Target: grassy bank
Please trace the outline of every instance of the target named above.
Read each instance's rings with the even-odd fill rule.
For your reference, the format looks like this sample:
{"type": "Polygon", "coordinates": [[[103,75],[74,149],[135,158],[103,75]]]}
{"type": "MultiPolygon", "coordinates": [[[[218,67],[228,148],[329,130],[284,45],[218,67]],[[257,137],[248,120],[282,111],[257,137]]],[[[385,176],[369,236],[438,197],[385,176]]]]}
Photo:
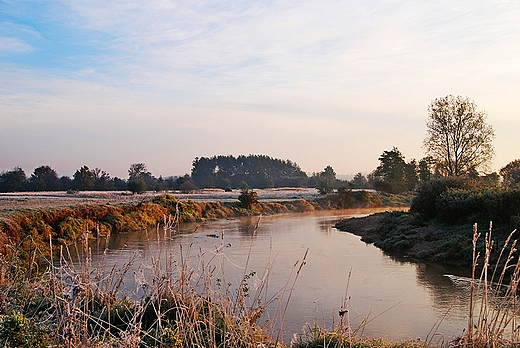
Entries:
{"type": "Polygon", "coordinates": [[[74,241],[86,231],[96,235],[105,235],[127,231],[141,230],[164,223],[165,217],[175,217],[175,223],[201,221],[215,219],[227,219],[245,216],[286,212],[302,212],[326,209],[341,209],[353,207],[377,207],[383,205],[407,205],[407,198],[395,198],[391,196],[384,196],[364,191],[343,191],[312,201],[303,199],[274,202],[256,202],[246,209],[239,201],[229,202],[198,202],[187,200],[179,200],[168,194],[159,195],[145,201],[118,204],[86,205],[58,208],[20,209],[10,213],[0,219],[0,252],[7,257],[15,252],[20,259],[40,261],[34,252],[37,248],[42,256],[49,254],[49,240],[56,245],[66,245],[74,241]]]}
{"type": "MultiPolygon", "coordinates": [[[[475,223],[481,231],[487,231],[492,223],[495,248],[501,248],[511,232],[520,228],[520,189],[511,190],[494,188],[465,189],[460,180],[450,179],[430,181],[419,188],[412,200],[410,210],[406,212],[381,213],[367,218],[341,221],[335,226],[339,229],[361,235],[365,242],[373,243],[386,252],[401,254],[425,261],[466,266],[472,265],[472,237],[475,223]]],[[[477,252],[484,253],[485,243],[482,239],[476,246],[477,252]]]]}
{"type": "MultiPolygon", "coordinates": [[[[423,261],[469,267],[472,262],[472,240],[473,228],[472,224],[454,225],[449,225],[435,221],[424,222],[411,213],[400,211],[373,214],[367,217],[344,220],[337,223],[335,227],[341,230],[350,232],[361,236],[362,241],[373,244],[387,253],[400,255],[423,261]]],[[[483,242],[479,242],[477,250],[482,251],[484,246],[483,242]]]]}

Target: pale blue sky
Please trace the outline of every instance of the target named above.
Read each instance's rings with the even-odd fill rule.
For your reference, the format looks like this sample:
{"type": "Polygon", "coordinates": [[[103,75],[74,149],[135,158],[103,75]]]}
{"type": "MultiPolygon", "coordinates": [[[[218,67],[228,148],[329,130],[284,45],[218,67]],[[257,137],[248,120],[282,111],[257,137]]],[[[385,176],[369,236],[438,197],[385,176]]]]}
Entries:
{"type": "Polygon", "coordinates": [[[433,99],[451,94],[471,97],[489,115],[488,121],[496,130],[496,156],[491,169],[497,170],[520,155],[520,3],[516,1],[337,1],[257,1],[82,0],[42,1],[0,0],[0,172],[20,165],[28,175],[39,165],[50,165],[61,175],[71,175],[82,165],[101,168],[114,176],[126,177],[129,164],[143,161],[155,176],[188,173],[196,156],[259,154],[296,161],[305,172],[320,171],[329,164],[340,174],[368,173],[376,167],[381,152],[397,146],[408,160],[425,156],[421,144],[426,132],[427,107],[433,99]]]}

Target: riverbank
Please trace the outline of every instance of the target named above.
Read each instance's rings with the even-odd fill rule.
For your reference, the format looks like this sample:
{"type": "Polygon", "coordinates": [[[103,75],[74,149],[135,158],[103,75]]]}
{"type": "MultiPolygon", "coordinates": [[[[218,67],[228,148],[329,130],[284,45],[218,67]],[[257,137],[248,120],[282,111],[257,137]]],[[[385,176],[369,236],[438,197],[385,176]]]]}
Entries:
{"type": "MultiPolygon", "coordinates": [[[[385,252],[392,254],[398,254],[405,257],[422,261],[469,268],[472,264],[472,256],[473,248],[472,241],[474,228],[471,224],[449,225],[434,221],[424,222],[412,213],[400,211],[392,211],[373,214],[365,217],[345,219],[336,223],[335,227],[340,230],[360,236],[362,241],[373,244],[385,252]]],[[[477,251],[484,251],[485,245],[482,240],[477,243],[477,251]]],[[[483,228],[484,235],[488,228],[483,228]]],[[[505,236],[499,239],[505,240],[505,236]]],[[[497,236],[501,235],[497,231],[497,236]]]]}
{"type": "Polygon", "coordinates": [[[325,196],[316,196],[316,189],[282,189],[258,190],[258,201],[246,207],[239,201],[237,192],[229,192],[209,190],[192,195],[188,201],[169,194],[148,193],[144,195],[128,195],[121,193],[82,193],[27,193],[5,194],[0,197],[3,203],[0,216],[0,251],[5,255],[16,253],[21,249],[22,258],[32,258],[30,251],[37,247],[42,255],[49,255],[49,242],[59,245],[66,245],[80,238],[85,232],[100,235],[145,229],[173,219],[174,223],[202,221],[213,219],[230,219],[242,216],[288,212],[303,212],[316,210],[390,206],[405,206],[409,204],[410,196],[381,195],[374,192],[345,190],[325,196]],[[213,198],[223,196],[235,198],[221,201],[213,198]]]}
{"type": "MultiPolygon", "coordinates": [[[[192,269],[187,265],[165,266],[160,263],[156,265],[143,286],[144,294],[136,299],[129,299],[120,288],[124,274],[129,271],[124,264],[111,270],[102,265],[91,265],[87,241],[92,238],[130,231],[143,231],[152,226],[166,230],[175,229],[177,223],[236,218],[242,216],[360,207],[379,207],[384,204],[402,206],[408,204],[408,197],[385,196],[363,191],[345,191],[325,196],[316,196],[310,189],[272,190],[259,194],[259,200],[247,210],[241,203],[236,192],[206,192],[188,196],[195,199],[184,200],[170,194],[127,195],[123,193],[30,193],[2,195],[3,209],[0,218],[0,344],[4,346],[44,347],[49,346],[141,346],[188,347],[193,345],[243,347],[284,347],[276,337],[271,337],[267,332],[277,332],[277,328],[267,330],[258,323],[268,303],[251,300],[250,286],[246,284],[251,275],[245,273],[238,291],[213,283],[207,270],[192,269]],[[85,248],[86,259],[82,261],[79,268],[72,266],[68,251],[85,248]],[[219,195],[236,195],[222,201],[211,201],[219,195]]],[[[314,337],[301,336],[297,347],[313,347],[314,337]]],[[[324,340],[345,339],[333,332],[320,332],[324,340]]],[[[354,340],[349,343],[366,345],[368,341],[354,340]]]]}
{"type": "MultiPolygon", "coordinates": [[[[246,215],[271,214],[278,212],[319,210],[334,207],[337,201],[321,199],[320,203],[300,199],[277,202],[259,202],[251,209],[244,209],[239,202],[200,202],[179,200],[170,195],[158,195],[149,200],[129,203],[81,204],[70,207],[20,209],[2,219],[3,249],[0,259],[0,344],[4,346],[35,347],[60,346],[81,347],[88,346],[105,347],[133,346],[188,347],[198,345],[212,347],[288,347],[267,332],[277,334],[277,328],[266,330],[258,321],[265,309],[264,295],[257,298],[248,282],[252,274],[245,274],[238,289],[212,282],[213,266],[203,269],[192,269],[186,264],[156,263],[142,286],[143,295],[136,299],[126,297],[120,288],[123,275],[129,270],[124,263],[111,270],[91,263],[86,241],[94,236],[140,229],[155,224],[161,224],[161,229],[169,230],[178,221],[202,221],[206,219],[223,219],[246,215]],[[73,249],[84,246],[86,259],[74,267],[67,256],[69,247],[73,249]]],[[[329,347],[335,342],[355,346],[402,346],[402,344],[368,339],[357,339],[348,334],[350,327],[338,327],[331,331],[321,330],[299,336],[292,347],[316,347],[325,341],[329,347]]],[[[363,204],[374,204],[370,196],[364,196],[363,204]]]]}

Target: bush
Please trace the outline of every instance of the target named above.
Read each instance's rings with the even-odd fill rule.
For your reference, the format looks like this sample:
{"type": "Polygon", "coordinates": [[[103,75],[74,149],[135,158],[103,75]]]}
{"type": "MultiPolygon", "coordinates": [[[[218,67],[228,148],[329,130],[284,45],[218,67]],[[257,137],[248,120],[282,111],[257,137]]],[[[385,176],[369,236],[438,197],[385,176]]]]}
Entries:
{"type": "Polygon", "coordinates": [[[28,320],[23,314],[15,312],[10,315],[4,316],[0,323],[0,344],[4,347],[26,347],[30,348],[41,347],[48,347],[48,334],[42,330],[38,329],[36,325],[28,320]]]}
{"type": "Polygon", "coordinates": [[[458,178],[442,178],[425,182],[417,188],[415,196],[412,200],[410,208],[411,212],[419,214],[421,218],[428,221],[436,217],[437,215],[437,207],[436,205],[438,197],[449,189],[454,188],[460,189],[467,188],[467,183],[465,180],[458,178]]]}
{"type": "Polygon", "coordinates": [[[485,188],[478,190],[467,191],[461,190],[449,190],[443,193],[436,200],[437,218],[441,221],[448,223],[467,223],[482,222],[486,223],[493,221],[499,224],[508,224],[516,222],[515,217],[520,211],[520,190],[509,190],[494,188],[485,188]]]}
{"type": "Polygon", "coordinates": [[[247,189],[243,189],[240,194],[238,198],[242,207],[246,209],[251,209],[254,205],[258,203],[259,199],[258,195],[255,191],[247,189]]]}

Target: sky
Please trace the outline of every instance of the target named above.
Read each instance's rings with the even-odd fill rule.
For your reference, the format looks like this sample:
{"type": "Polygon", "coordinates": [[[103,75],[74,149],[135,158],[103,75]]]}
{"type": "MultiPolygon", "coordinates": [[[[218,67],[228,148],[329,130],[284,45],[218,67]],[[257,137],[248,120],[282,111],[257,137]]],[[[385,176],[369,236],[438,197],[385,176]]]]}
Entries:
{"type": "Polygon", "coordinates": [[[37,166],[49,165],[61,175],[72,175],[81,165],[104,170],[114,176],[126,178],[129,164],[143,162],[155,177],[190,173],[193,159],[201,156],[261,154],[294,161],[307,173],[322,171],[329,164],[339,174],[369,173],[378,166],[381,152],[397,147],[408,161],[426,156],[422,146],[430,102],[450,94],[470,97],[488,115],[487,122],[495,128],[495,156],[490,169],[494,172],[520,156],[520,1],[471,1],[331,0],[312,1],[144,0],[0,0],[0,172],[20,166],[29,176],[37,166]]]}

